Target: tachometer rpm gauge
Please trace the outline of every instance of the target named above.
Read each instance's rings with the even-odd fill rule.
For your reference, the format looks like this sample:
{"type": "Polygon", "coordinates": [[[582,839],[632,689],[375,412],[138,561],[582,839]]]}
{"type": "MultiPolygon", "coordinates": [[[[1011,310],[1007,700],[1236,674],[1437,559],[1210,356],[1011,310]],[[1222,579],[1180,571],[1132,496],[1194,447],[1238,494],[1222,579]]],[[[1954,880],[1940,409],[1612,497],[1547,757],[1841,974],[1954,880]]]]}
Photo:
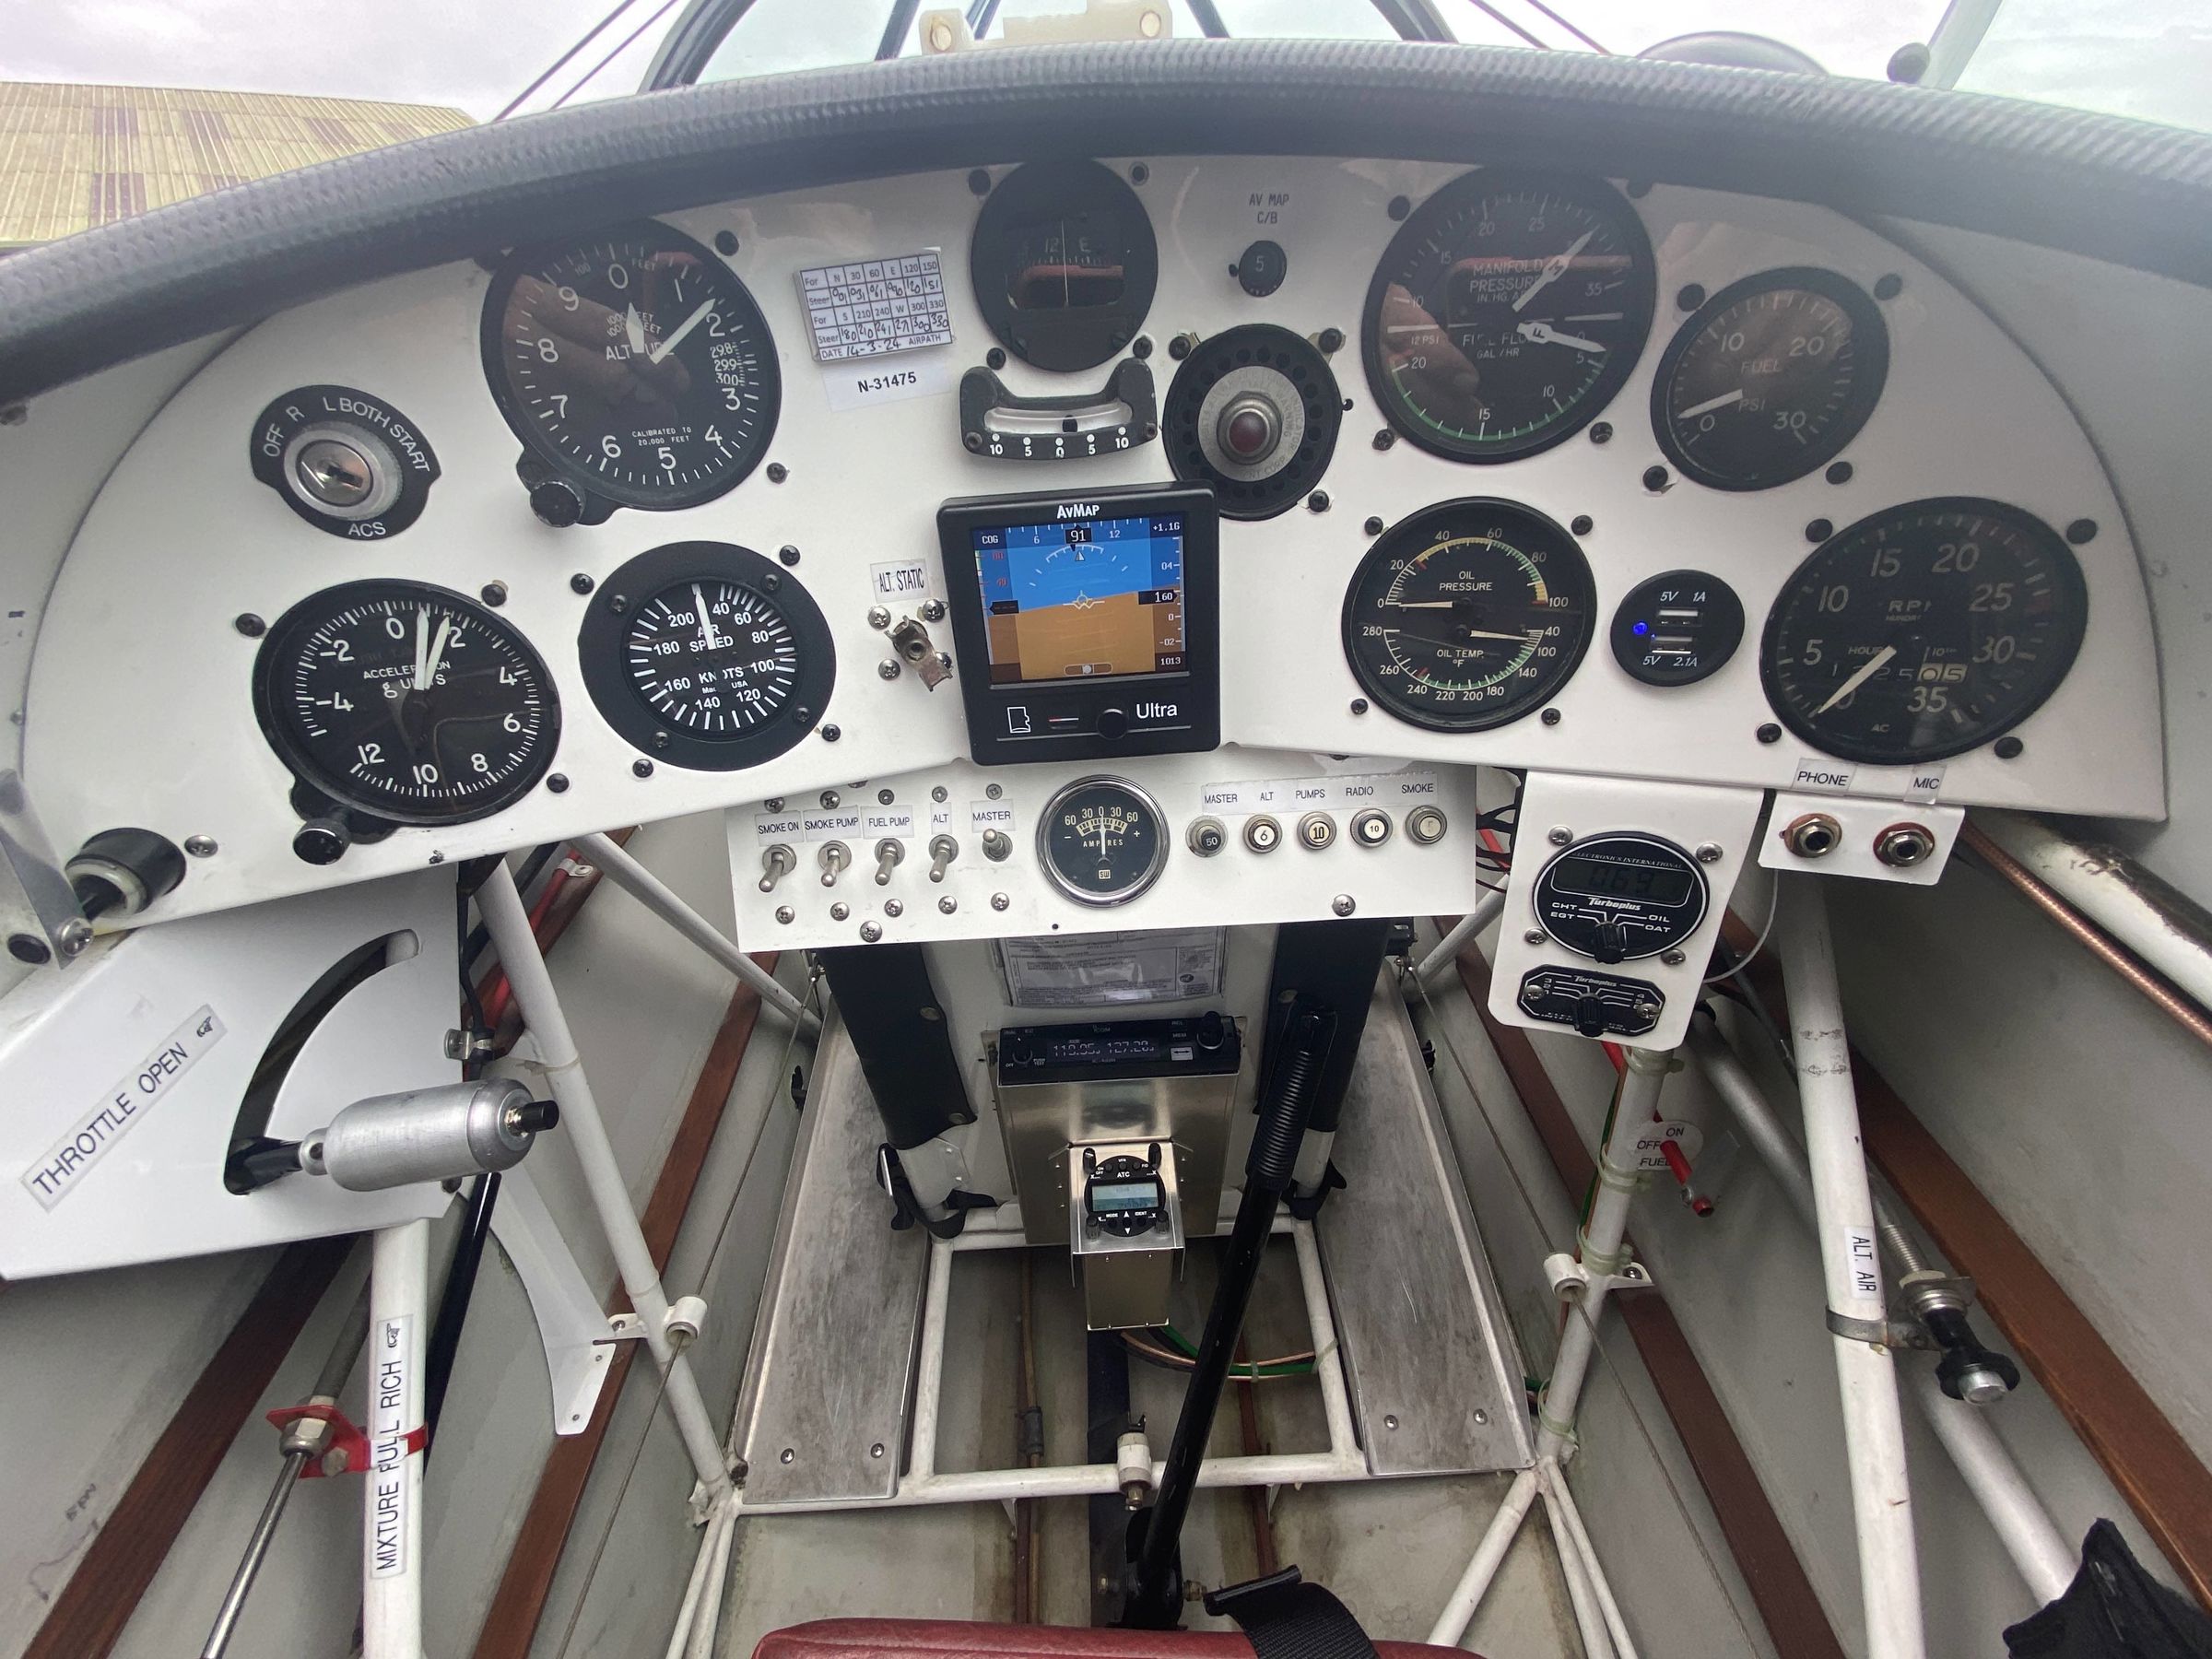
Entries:
{"type": "Polygon", "coordinates": [[[1453,182],[1414,211],[1393,239],[1371,284],[1364,313],[1363,353],[1371,387],[1394,428],[1424,448],[1456,459],[1493,463],[1535,453],[1561,441],[1593,419],[1626,381],[1640,354],[1651,324],[1655,279],[1650,241],[1632,206],[1603,182],[1485,170],[1453,182]]]}
{"type": "Polygon", "coordinates": [[[1804,477],[1835,458],[1860,430],[1880,397],[1889,359],[1887,330],[1876,303],[1853,282],[1817,267],[1769,271],[1737,282],[1712,297],[1684,324],[1662,359],[1653,393],[1653,418],[1663,448],[1685,476],[1715,488],[1742,491],[1770,488],[1804,477]]]}
{"type": "Polygon", "coordinates": [[[326,589],[294,606],[268,630],[256,660],[253,679],[254,710],[268,741],[298,778],[333,801],[401,824],[452,824],[489,816],[527,792],[545,772],[558,746],[560,709],[545,665],[528,641],[488,611],[443,588],[399,581],[368,581],[326,589]]]}
{"type": "Polygon", "coordinates": [[[1124,780],[1091,776],[1059,790],[1044,808],[1037,830],[1038,854],[1049,878],[1067,897],[1084,905],[1109,906],[1129,901],[1152,885],[1164,866],[1168,849],[1159,811],[1149,796],[1124,780]]]}
{"type": "Polygon", "coordinates": [[[1793,732],[1827,754],[1872,764],[1907,764],[1956,755],[1996,737],[2031,714],[2055,689],[2074,661],[2086,628],[2087,591],[2075,557],[2056,533],[2028,512],[1983,499],[1945,498],[1908,503],[1860,521],[1825,543],[1798,568],[1769,616],[1762,648],[1762,677],[1771,707],[1793,732]]]}
{"type": "Polygon", "coordinates": [[[581,666],[594,704],[608,724],[637,748],[677,765],[705,771],[733,771],[783,754],[814,728],[827,703],[834,679],[835,653],[825,619],[797,579],[758,553],[733,545],[700,541],[665,546],[628,561],[600,583],[578,635],[581,666]]]}
{"type": "Polygon", "coordinates": [[[664,510],[693,505],[726,492],[754,469],[774,431],[781,399],[777,359],[765,320],[746,288],[717,256],[669,227],[648,221],[603,234],[577,246],[518,253],[500,268],[488,291],[482,324],[482,355],[492,391],[509,424],[528,449],[579,489],[631,507],[664,510]]]}
{"type": "Polygon", "coordinates": [[[1573,673],[1589,643],[1594,602],[1590,567],[1568,532],[1535,511],[1506,500],[1470,499],[1431,506],[1390,528],[1371,546],[1348,587],[1340,618],[1345,653],[1357,679],[1375,701],[1406,723],[1432,731],[1479,731],[1514,721],[1553,696],[1573,673]]]}

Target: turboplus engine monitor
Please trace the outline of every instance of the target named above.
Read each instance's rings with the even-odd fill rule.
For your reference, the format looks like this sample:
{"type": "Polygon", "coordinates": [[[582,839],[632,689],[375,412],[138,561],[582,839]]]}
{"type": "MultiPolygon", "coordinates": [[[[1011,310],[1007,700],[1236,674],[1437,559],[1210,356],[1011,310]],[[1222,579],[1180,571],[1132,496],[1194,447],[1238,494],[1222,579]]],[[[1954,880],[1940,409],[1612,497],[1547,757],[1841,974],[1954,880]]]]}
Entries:
{"type": "Polygon", "coordinates": [[[1218,510],[1209,488],[1179,486],[961,500],[944,504],[937,518],[972,759],[984,765],[1212,750],[1219,743],[1218,510]]]}

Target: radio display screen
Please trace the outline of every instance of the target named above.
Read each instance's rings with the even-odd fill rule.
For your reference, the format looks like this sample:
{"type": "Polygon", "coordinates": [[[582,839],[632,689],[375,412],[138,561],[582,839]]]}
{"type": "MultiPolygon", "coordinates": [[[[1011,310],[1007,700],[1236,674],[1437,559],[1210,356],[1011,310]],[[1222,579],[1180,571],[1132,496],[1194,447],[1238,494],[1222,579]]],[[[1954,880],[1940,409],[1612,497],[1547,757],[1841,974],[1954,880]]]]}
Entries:
{"type": "Polygon", "coordinates": [[[1088,1208],[1095,1214],[1126,1213],[1161,1207],[1165,1201],[1164,1188],[1159,1180],[1152,1180],[1092,1185],[1088,1190],[1086,1201],[1088,1208]]]}
{"type": "Polygon", "coordinates": [[[1184,523],[1179,512],[1076,522],[982,526],[971,530],[992,683],[1013,684],[1181,672],[1187,665],[1183,559],[1184,523]]]}

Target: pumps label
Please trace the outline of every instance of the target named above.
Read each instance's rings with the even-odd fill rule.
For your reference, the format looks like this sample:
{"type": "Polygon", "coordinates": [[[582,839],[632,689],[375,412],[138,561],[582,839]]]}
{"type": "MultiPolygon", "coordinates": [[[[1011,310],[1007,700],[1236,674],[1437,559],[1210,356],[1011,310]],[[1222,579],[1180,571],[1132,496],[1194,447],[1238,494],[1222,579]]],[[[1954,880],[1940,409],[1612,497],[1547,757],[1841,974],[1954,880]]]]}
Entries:
{"type": "Polygon", "coordinates": [[[208,1005],[194,1011],[130,1072],[117,1081],[40,1160],[23,1172],[21,1182],[44,1208],[52,1211],[225,1033],[225,1027],[208,1005]]]}

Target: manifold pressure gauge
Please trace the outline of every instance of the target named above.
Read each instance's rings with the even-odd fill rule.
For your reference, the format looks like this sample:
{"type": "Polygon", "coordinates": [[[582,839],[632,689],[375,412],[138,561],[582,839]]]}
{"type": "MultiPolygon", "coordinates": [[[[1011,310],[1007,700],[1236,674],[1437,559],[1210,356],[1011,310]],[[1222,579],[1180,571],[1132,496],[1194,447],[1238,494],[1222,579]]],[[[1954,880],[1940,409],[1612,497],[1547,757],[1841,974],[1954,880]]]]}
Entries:
{"type": "Polygon", "coordinates": [[[1607,964],[1649,958],[1680,947],[1697,931],[1709,908],[1710,893],[1704,875],[1689,853],[1659,837],[1634,831],[1601,833],[1574,842],[1555,854],[1538,875],[1531,898],[1536,920],[1549,938],[1575,954],[1607,964]]]}
{"type": "Polygon", "coordinates": [[[1159,877],[1167,858],[1167,841],[1159,810],[1148,795],[1125,781],[1109,777],[1089,777],[1066,785],[1051,799],[1041,817],[1037,836],[1040,863],[1061,893],[1081,904],[1102,907],[1128,902],[1148,888],[1159,877]]]}

